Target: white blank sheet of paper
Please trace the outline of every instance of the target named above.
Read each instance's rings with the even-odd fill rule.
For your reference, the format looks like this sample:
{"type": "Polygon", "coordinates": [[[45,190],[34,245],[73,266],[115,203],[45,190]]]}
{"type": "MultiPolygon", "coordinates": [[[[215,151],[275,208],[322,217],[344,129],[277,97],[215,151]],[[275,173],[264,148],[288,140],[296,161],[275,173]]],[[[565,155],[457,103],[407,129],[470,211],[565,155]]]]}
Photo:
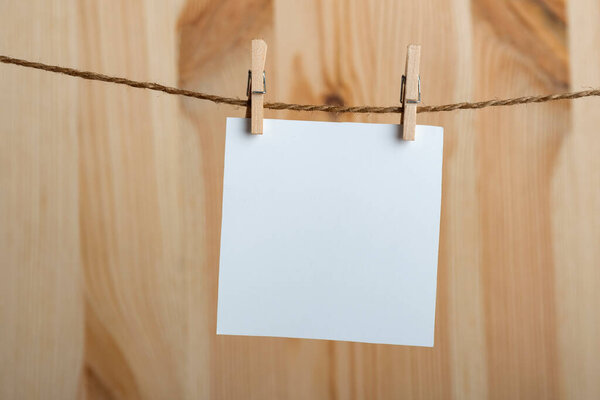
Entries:
{"type": "Polygon", "coordinates": [[[249,119],[227,118],[218,299],[217,334],[287,337],[423,346],[433,346],[442,176],[443,128],[430,126],[417,126],[415,142],[401,141],[399,125],[381,124],[317,122],[264,119],[264,135],[248,134],[249,119]]]}

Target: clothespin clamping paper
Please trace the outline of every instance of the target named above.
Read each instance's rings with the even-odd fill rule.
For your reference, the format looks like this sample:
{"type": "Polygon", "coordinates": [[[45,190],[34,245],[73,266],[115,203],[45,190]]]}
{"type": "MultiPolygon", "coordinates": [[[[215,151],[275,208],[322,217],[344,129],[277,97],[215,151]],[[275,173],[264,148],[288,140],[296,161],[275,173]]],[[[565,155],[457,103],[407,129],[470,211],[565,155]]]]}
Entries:
{"type": "Polygon", "coordinates": [[[248,71],[247,95],[250,99],[251,105],[251,134],[263,134],[263,119],[264,111],[263,107],[266,90],[265,62],[266,60],[267,45],[265,41],[258,39],[252,40],[252,53],[251,70],[248,71]]]}
{"type": "Polygon", "coordinates": [[[401,101],[403,109],[401,121],[402,125],[402,134],[403,140],[411,141],[415,140],[416,117],[417,111],[417,105],[421,100],[421,93],[419,69],[420,63],[420,55],[421,45],[408,45],[407,52],[405,73],[402,77],[401,92],[401,101]]]}

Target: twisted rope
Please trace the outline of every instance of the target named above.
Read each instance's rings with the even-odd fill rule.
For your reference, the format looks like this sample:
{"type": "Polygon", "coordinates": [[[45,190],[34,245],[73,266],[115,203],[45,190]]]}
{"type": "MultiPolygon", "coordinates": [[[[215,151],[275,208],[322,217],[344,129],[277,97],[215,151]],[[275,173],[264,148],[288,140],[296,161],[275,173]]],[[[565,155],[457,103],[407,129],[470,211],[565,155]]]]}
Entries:
{"type": "MultiPolygon", "coordinates": [[[[63,74],[88,80],[106,82],[167,93],[209,101],[219,104],[227,104],[237,106],[247,106],[249,100],[221,96],[162,85],[158,83],[131,80],[126,78],[111,76],[98,73],[36,62],[0,55],[0,62],[51,72],[63,74]]],[[[498,100],[490,100],[478,102],[464,102],[433,106],[418,106],[417,113],[444,112],[465,109],[478,109],[490,107],[518,105],[519,104],[538,103],[587,97],[600,96],[600,88],[580,91],[537,96],[529,96],[498,100]]],[[[373,113],[377,114],[390,113],[402,113],[402,106],[389,106],[385,107],[371,106],[354,106],[320,105],[273,102],[268,102],[263,105],[268,109],[279,110],[312,111],[339,113],[373,113]]]]}

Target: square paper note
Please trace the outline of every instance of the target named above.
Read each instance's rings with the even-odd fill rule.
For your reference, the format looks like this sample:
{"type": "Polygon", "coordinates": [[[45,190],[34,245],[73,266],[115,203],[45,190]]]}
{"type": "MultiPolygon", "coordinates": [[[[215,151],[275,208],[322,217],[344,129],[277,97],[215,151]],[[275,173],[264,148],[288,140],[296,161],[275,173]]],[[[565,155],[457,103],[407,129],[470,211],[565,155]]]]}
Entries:
{"type": "Polygon", "coordinates": [[[217,334],[306,338],[423,346],[433,346],[436,285],[441,197],[443,131],[440,127],[417,126],[415,142],[401,141],[398,125],[264,120],[264,135],[248,134],[248,120],[232,118],[227,120],[219,281],[217,334]]]}

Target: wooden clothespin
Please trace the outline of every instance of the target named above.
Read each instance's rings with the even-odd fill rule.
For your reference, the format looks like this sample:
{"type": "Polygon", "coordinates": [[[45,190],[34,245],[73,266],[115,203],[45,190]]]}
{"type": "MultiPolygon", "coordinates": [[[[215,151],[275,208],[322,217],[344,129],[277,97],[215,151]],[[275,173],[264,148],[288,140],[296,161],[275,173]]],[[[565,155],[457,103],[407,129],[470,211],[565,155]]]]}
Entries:
{"type": "Polygon", "coordinates": [[[409,45],[407,49],[407,53],[405,71],[405,75],[402,76],[401,95],[401,99],[403,110],[401,121],[402,125],[402,134],[403,140],[414,141],[415,137],[417,105],[421,100],[420,77],[419,73],[420,59],[420,55],[421,45],[409,45]]]}
{"type": "Polygon", "coordinates": [[[263,119],[264,111],[263,107],[264,101],[264,95],[266,92],[266,83],[265,68],[267,45],[265,41],[258,39],[252,40],[252,55],[251,68],[248,75],[247,95],[250,99],[251,105],[251,134],[263,134],[263,119]]]}

